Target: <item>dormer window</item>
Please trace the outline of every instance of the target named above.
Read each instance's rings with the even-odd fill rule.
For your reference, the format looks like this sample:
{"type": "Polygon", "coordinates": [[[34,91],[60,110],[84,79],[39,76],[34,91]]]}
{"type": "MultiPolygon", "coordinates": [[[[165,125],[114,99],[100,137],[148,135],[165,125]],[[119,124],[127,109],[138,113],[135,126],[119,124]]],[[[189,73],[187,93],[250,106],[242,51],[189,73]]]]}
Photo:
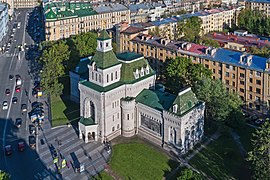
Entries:
{"type": "Polygon", "coordinates": [[[139,72],[137,68],[134,74],[136,80],[137,79],[139,78],[139,72]]]}
{"type": "Polygon", "coordinates": [[[149,74],[149,66],[147,64],[146,70],[146,74],[149,74]]]}
{"type": "Polygon", "coordinates": [[[144,68],[142,66],[141,70],[141,74],[140,72],[141,76],[144,76],[144,68]]]}
{"type": "Polygon", "coordinates": [[[173,106],[173,113],[177,113],[178,106],[179,105],[175,104],[173,106]]]}

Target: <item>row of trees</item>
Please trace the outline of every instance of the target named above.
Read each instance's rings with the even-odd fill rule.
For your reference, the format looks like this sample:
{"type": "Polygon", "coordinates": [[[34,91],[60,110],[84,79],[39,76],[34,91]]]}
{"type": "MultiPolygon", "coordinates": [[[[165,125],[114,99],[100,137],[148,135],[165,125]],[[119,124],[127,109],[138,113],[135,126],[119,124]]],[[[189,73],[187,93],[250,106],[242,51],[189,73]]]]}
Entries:
{"type": "Polygon", "coordinates": [[[270,18],[269,18],[261,11],[257,10],[253,10],[246,8],[248,9],[243,9],[240,13],[238,17],[238,27],[242,29],[245,29],[252,33],[265,36],[269,36],[270,34],[270,18]]]}
{"type": "Polygon", "coordinates": [[[168,90],[174,93],[178,93],[183,87],[190,86],[194,89],[193,90],[199,99],[203,100],[206,104],[206,119],[230,123],[234,124],[238,122],[232,122],[232,119],[239,120],[233,117],[242,117],[240,106],[242,102],[238,95],[232,92],[227,91],[226,86],[219,80],[215,80],[211,78],[212,72],[208,69],[204,67],[200,64],[196,64],[192,63],[191,59],[183,57],[177,57],[174,59],[169,59],[167,64],[165,68],[165,79],[167,79],[166,83],[166,87],[168,87],[168,90]]]}
{"type": "Polygon", "coordinates": [[[89,55],[93,55],[96,49],[97,44],[96,43],[97,33],[93,32],[89,32],[87,33],[83,33],[79,35],[73,36],[67,39],[60,40],[55,42],[44,42],[41,46],[42,54],[40,58],[40,62],[43,66],[41,73],[41,86],[44,88],[45,92],[53,96],[58,96],[62,94],[63,89],[63,85],[60,81],[61,78],[67,76],[69,70],[74,69],[78,63],[81,57],[84,57],[89,55]]]}
{"type": "Polygon", "coordinates": [[[9,180],[11,177],[9,174],[4,171],[0,170],[0,180],[9,180]]]}

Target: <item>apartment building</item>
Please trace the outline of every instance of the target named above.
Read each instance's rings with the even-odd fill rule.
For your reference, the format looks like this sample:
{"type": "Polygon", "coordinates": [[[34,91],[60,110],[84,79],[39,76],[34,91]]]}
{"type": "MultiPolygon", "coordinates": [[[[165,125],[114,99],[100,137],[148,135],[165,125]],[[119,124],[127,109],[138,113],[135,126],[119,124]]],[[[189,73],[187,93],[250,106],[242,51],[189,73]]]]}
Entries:
{"type": "Polygon", "coordinates": [[[131,21],[131,23],[146,22],[150,21],[154,21],[160,18],[161,18],[162,15],[164,15],[167,8],[166,7],[164,4],[160,3],[152,2],[154,3],[149,3],[133,4],[129,4],[128,7],[130,11],[131,21]]]}
{"type": "Polygon", "coordinates": [[[162,18],[158,20],[152,22],[144,23],[137,23],[131,24],[131,26],[135,26],[137,27],[149,29],[151,31],[155,31],[155,29],[158,29],[161,37],[166,38],[173,40],[175,35],[177,31],[178,25],[177,25],[179,21],[185,21],[185,19],[193,17],[197,17],[201,19],[202,21],[201,30],[202,28],[201,35],[202,35],[215,31],[223,31],[225,27],[226,28],[231,28],[233,24],[237,23],[237,16],[241,9],[245,7],[242,6],[240,7],[226,8],[221,8],[201,11],[197,12],[174,16],[169,18],[162,18]]]}
{"type": "Polygon", "coordinates": [[[264,12],[269,18],[270,14],[270,1],[266,0],[246,0],[245,3],[246,8],[248,8],[252,10],[256,10],[254,9],[264,12]]]}
{"type": "Polygon", "coordinates": [[[14,7],[15,9],[28,8],[33,8],[39,5],[38,0],[13,0],[14,2],[14,7]]]}
{"type": "Polygon", "coordinates": [[[238,93],[245,104],[245,108],[267,114],[269,109],[270,101],[270,61],[269,59],[240,52],[233,51],[221,48],[214,48],[191,43],[178,41],[171,41],[167,39],[152,36],[148,34],[144,34],[140,32],[133,33],[133,34],[122,31],[121,38],[125,39],[123,46],[122,52],[129,51],[138,53],[143,55],[148,59],[150,64],[157,72],[159,74],[162,67],[167,58],[174,58],[178,56],[191,58],[193,63],[200,63],[213,72],[213,78],[222,80],[226,85],[228,90],[238,93]]]}
{"type": "Polygon", "coordinates": [[[44,14],[45,24],[46,40],[57,40],[63,38],[67,38],[71,35],[80,34],[78,33],[87,32],[93,30],[108,29],[121,22],[126,22],[130,23],[130,12],[128,8],[120,4],[103,3],[91,4],[87,2],[64,2],[66,3],[58,2],[49,2],[43,4],[43,8],[44,14]]]}
{"type": "Polygon", "coordinates": [[[1,43],[8,30],[8,22],[9,18],[8,13],[8,7],[6,3],[0,3],[0,46],[3,44],[1,43]]]}
{"type": "Polygon", "coordinates": [[[270,42],[267,40],[263,40],[258,37],[246,36],[241,36],[233,34],[217,33],[216,32],[214,33],[206,35],[210,38],[219,42],[220,46],[228,49],[232,49],[238,51],[247,51],[253,46],[255,46],[259,48],[266,47],[270,48],[270,42]]]}

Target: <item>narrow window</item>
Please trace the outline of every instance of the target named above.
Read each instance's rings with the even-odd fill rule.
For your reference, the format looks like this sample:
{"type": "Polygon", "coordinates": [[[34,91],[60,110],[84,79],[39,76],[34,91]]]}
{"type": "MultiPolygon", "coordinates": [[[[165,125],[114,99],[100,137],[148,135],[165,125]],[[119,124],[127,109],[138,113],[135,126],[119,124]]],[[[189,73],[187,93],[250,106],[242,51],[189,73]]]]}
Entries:
{"type": "Polygon", "coordinates": [[[109,75],[107,73],[107,84],[109,81],[109,75]]]}
{"type": "Polygon", "coordinates": [[[111,73],[111,81],[113,81],[113,73],[111,73]]]}
{"type": "Polygon", "coordinates": [[[127,120],[129,120],[129,114],[127,114],[127,120]]]}
{"type": "Polygon", "coordinates": [[[118,77],[117,74],[117,70],[115,73],[115,79],[119,78],[118,77]]]}

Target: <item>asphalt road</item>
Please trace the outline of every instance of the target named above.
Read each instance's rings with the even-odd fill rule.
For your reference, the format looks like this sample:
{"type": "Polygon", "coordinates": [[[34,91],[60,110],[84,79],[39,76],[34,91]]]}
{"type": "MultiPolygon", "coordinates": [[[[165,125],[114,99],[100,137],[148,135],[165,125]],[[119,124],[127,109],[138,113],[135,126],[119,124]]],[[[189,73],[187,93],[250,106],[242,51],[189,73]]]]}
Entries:
{"type": "MultiPolygon", "coordinates": [[[[18,48],[14,48],[19,45],[28,44],[34,44],[34,42],[26,31],[27,17],[27,13],[24,9],[24,11],[17,12],[17,22],[21,22],[21,26],[19,30],[17,27],[14,37],[17,41],[12,40],[11,48],[8,53],[0,55],[0,126],[0,168],[10,173],[13,179],[38,179],[35,174],[41,174],[43,173],[50,174],[38,157],[37,153],[28,146],[29,128],[30,121],[25,112],[23,115],[21,109],[21,104],[27,104],[29,109],[31,105],[27,103],[30,95],[31,97],[31,89],[33,86],[33,82],[29,74],[29,68],[28,66],[30,62],[25,59],[25,52],[19,52],[18,48]],[[19,74],[23,81],[21,89],[21,92],[15,92],[15,77],[12,81],[8,79],[10,74],[14,75],[19,74]],[[27,146],[25,152],[19,152],[17,148],[17,144],[19,140],[25,141],[27,146]],[[13,152],[11,156],[6,156],[4,150],[4,146],[8,144],[12,145],[13,152]],[[16,118],[23,118],[23,123],[21,128],[17,129],[14,125],[16,118]],[[2,105],[3,101],[7,101],[9,106],[8,110],[2,110],[2,105]],[[17,104],[11,104],[12,97],[17,97],[18,100],[17,104]],[[4,92],[7,88],[11,90],[11,94],[7,96],[4,92]],[[19,54],[20,58],[17,58],[19,54]]],[[[32,22],[27,25],[32,26],[32,22]]]]}

